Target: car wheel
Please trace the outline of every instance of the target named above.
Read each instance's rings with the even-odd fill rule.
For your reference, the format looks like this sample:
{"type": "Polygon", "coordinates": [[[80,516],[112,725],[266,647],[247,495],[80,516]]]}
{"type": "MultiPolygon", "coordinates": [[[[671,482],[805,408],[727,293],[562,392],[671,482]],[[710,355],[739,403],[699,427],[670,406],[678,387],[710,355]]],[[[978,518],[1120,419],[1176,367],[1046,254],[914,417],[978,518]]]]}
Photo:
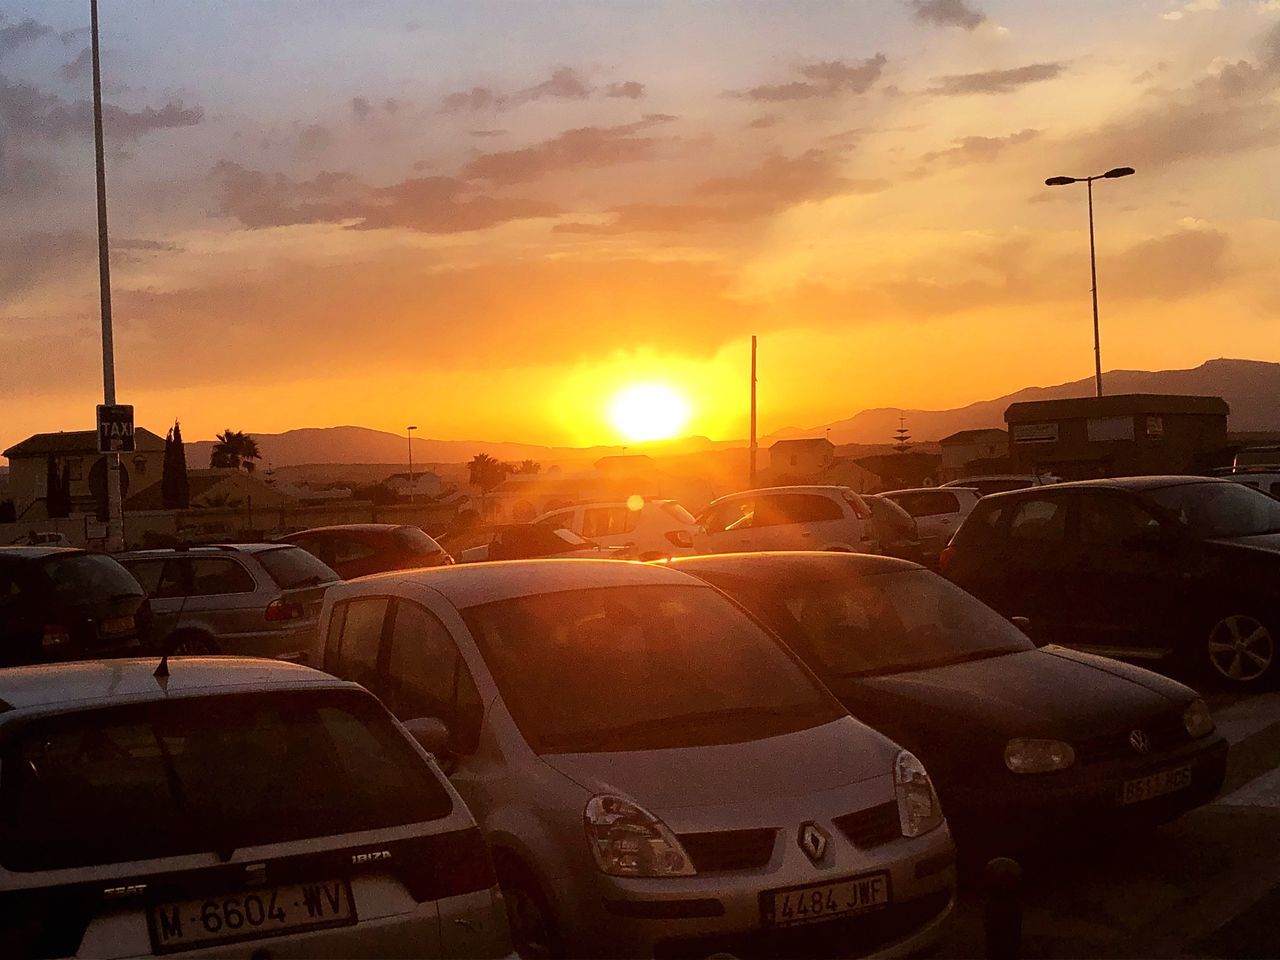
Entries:
{"type": "Polygon", "coordinates": [[[167,652],[169,656],[201,656],[214,654],[218,652],[217,647],[209,637],[196,633],[185,633],[175,635],[169,642],[167,652]]]}
{"type": "Polygon", "coordinates": [[[1234,613],[1220,618],[1209,628],[1205,650],[1211,674],[1214,679],[1238,688],[1250,688],[1264,685],[1274,674],[1277,659],[1276,634],[1264,620],[1250,614],[1234,613]]]}
{"type": "Polygon", "coordinates": [[[513,947],[518,955],[526,960],[543,960],[560,955],[554,920],[545,899],[529,872],[520,864],[504,858],[497,866],[498,882],[505,901],[513,947]]]}

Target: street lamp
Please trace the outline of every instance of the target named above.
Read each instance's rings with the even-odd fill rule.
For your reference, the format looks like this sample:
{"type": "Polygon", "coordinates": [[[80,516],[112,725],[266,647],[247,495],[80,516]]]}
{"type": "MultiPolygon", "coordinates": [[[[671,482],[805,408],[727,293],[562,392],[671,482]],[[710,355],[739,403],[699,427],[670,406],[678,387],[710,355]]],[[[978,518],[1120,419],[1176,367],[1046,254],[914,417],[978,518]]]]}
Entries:
{"type": "Polygon", "coordinates": [[[1045,181],[1046,186],[1058,186],[1081,182],[1087,183],[1091,269],[1091,283],[1095,352],[1095,376],[1096,396],[1103,396],[1097,293],[1092,190],[1092,181],[1099,179],[1116,179],[1134,174],[1135,170],[1130,167],[1116,167],[1101,175],[1078,178],[1063,176],[1052,177],[1045,181]]]}
{"type": "Polygon", "coordinates": [[[415,489],[414,484],[413,464],[412,455],[412,432],[417,429],[416,425],[407,426],[408,450],[409,480],[410,491],[409,492],[409,500],[412,505],[414,502],[414,493],[415,489]]]}

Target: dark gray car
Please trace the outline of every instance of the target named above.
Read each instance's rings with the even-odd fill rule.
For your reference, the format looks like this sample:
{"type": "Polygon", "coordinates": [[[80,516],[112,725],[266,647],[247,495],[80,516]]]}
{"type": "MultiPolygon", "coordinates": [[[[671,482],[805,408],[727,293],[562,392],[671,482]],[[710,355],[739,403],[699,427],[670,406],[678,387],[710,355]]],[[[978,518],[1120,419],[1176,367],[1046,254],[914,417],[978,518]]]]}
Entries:
{"type": "Polygon", "coordinates": [[[297,654],[314,644],[316,625],[326,588],[342,579],[329,567],[299,546],[278,544],[197,546],[129,552],[118,557],[149,595],[152,614],[151,643],[172,653],[198,654],[215,653],[272,657],[297,654]]]}

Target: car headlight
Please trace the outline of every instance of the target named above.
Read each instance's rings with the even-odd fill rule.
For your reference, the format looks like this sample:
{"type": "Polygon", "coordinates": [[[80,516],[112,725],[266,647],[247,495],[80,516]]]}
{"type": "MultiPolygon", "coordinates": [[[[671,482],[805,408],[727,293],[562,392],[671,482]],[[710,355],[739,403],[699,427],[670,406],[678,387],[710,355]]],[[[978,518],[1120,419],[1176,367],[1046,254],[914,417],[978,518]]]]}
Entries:
{"type": "Polygon", "coordinates": [[[1183,712],[1183,723],[1188,735],[1193,738],[1205,736],[1213,732],[1216,728],[1207,704],[1202,699],[1196,698],[1183,712]]]}
{"type": "Polygon", "coordinates": [[[1017,738],[1009,741],[1004,749],[1004,760],[1008,769],[1015,773],[1041,773],[1062,770],[1071,767],[1075,761],[1075,753],[1073,747],[1068,743],[1056,740],[1017,738]]]}
{"type": "Polygon", "coordinates": [[[607,875],[630,877],[656,877],[693,876],[696,872],[688,855],[670,829],[656,817],[634,803],[613,795],[598,795],[589,801],[584,812],[584,822],[592,852],[599,869],[607,875]]]}
{"type": "Polygon", "coordinates": [[[918,837],[938,827],[943,821],[941,805],[928,774],[922,762],[908,751],[903,750],[897,755],[894,766],[894,777],[901,831],[904,837],[918,837]]]}

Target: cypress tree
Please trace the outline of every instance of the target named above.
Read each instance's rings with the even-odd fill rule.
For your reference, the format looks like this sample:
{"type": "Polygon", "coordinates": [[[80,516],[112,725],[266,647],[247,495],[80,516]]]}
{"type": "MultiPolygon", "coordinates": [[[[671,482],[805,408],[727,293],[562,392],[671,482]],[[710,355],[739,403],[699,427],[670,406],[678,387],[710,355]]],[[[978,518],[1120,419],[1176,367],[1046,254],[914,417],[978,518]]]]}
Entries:
{"type": "Polygon", "coordinates": [[[184,444],[182,438],[179,421],[175,421],[172,433],[173,441],[175,508],[184,509],[189,508],[190,502],[189,484],[184,444]]]}

